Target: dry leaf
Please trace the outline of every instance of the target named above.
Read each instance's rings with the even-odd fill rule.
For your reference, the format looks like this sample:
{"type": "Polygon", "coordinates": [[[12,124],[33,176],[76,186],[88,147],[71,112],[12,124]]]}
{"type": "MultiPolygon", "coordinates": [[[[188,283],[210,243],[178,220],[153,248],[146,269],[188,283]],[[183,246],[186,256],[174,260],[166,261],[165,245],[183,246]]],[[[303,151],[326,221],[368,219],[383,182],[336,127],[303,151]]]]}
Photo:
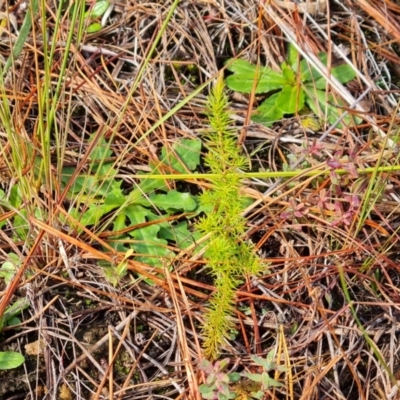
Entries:
{"type": "Polygon", "coordinates": [[[25,345],[25,350],[27,355],[43,355],[44,350],[46,345],[46,343],[44,339],[40,339],[36,341],[35,342],[29,343],[25,345]]]}

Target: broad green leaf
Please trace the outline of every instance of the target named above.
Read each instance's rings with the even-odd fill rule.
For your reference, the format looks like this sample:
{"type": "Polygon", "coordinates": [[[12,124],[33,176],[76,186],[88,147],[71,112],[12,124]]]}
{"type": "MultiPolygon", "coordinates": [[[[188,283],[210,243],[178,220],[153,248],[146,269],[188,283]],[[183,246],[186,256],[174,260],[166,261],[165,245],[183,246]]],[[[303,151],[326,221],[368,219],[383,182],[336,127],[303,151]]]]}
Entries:
{"type": "Polygon", "coordinates": [[[201,140],[193,139],[183,139],[175,143],[172,147],[172,152],[167,153],[167,149],[164,145],[161,152],[161,158],[164,163],[170,166],[175,170],[179,172],[183,173],[187,172],[187,169],[191,171],[195,170],[200,163],[200,159],[202,143],[201,140]],[[186,170],[185,165],[187,168],[186,170]]]}
{"type": "Polygon", "coordinates": [[[193,211],[197,206],[196,202],[191,194],[187,193],[182,193],[175,190],[172,190],[165,194],[153,194],[149,196],[150,204],[152,204],[156,207],[171,213],[174,210],[182,210],[186,212],[193,211]]]}
{"type": "Polygon", "coordinates": [[[171,225],[170,226],[168,222],[160,224],[159,238],[164,239],[174,242],[179,249],[184,249],[194,244],[193,234],[188,230],[188,224],[185,220],[181,222],[176,224],[171,225]]]}
{"type": "Polygon", "coordinates": [[[4,370],[17,368],[25,362],[25,359],[23,355],[17,352],[0,352],[0,370],[4,370]]]}
{"type": "Polygon", "coordinates": [[[286,81],[286,85],[293,85],[296,83],[296,79],[295,72],[289,67],[284,63],[282,65],[282,74],[286,81]]]}
{"type": "Polygon", "coordinates": [[[2,267],[0,269],[0,278],[4,279],[4,282],[7,286],[9,282],[10,283],[16,271],[15,264],[12,263],[7,261],[8,262],[3,263],[2,267]]]}
{"type": "Polygon", "coordinates": [[[133,204],[125,208],[125,213],[130,222],[130,225],[137,225],[146,222],[146,218],[150,213],[151,215],[151,211],[144,207],[139,205],[133,204]]]}
{"type": "MultiPolygon", "coordinates": [[[[331,95],[327,96],[325,91],[318,90],[314,90],[311,96],[309,95],[306,96],[306,102],[313,112],[317,115],[322,119],[327,119],[331,125],[337,121],[337,119],[346,111],[340,108],[345,106],[345,104],[341,99],[335,98],[331,95]],[[333,105],[336,104],[337,106],[333,105]]],[[[346,115],[342,121],[338,126],[339,128],[343,128],[343,123],[348,126],[353,126],[358,124],[362,121],[359,117],[350,115],[346,115]]]]}
{"type": "MultiPolygon", "coordinates": [[[[301,74],[301,80],[303,83],[308,82],[314,82],[317,88],[321,89],[325,89],[326,84],[326,80],[324,76],[315,68],[308,64],[307,60],[302,60],[300,64],[301,74]]],[[[331,68],[331,74],[343,84],[348,82],[352,80],[357,76],[353,68],[346,64],[342,64],[335,67],[331,68]]],[[[327,53],[319,53],[318,57],[324,66],[327,66],[327,53]]]]}
{"type": "MultiPolygon", "coordinates": [[[[104,137],[103,137],[99,139],[96,145],[92,151],[89,157],[93,160],[103,160],[112,156],[112,152],[110,149],[110,144],[106,141],[104,137]]],[[[90,136],[89,142],[92,142],[97,134],[98,133],[95,133],[90,136]]]]}
{"type": "Polygon", "coordinates": [[[95,203],[90,205],[88,209],[82,214],[80,210],[74,209],[70,212],[71,216],[80,222],[84,226],[94,225],[98,224],[101,218],[106,214],[116,208],[116,205],[98,204],[95,203]]]}
{"type": "Polygon", "coordinates": [[[20,298],[11,305],[7,307],[3,316],[4,320],[7,321],[11,318],[21,313],[22,311],[30,306],[30,301],[26,298],[20,298]]]}
{"type": "Polygon", "coordinates": [[[11,189],[9,200],[11,205],[16,208],[20,208],[19,207],[22,203],[22,197],[20,192],[19,185],[13,185],[11,189]]]}
{"type": "Polygon", "coordinates": [[[307,60],[303,59],[300,63],[300,67],[301,75],[300,79],[302,83],[309,82],[314,82],[321,78],[323,78],[324,79],[322,74],[319,71],[309,64],[307,60]]]}
{"type": "MultiPolygon", "coordinates": [[[[242,59],[237,59],[233,60],[231,59],[226,63],[227,67],[227,71],[228,70],[235,73],[246,74],[246,73],[251,74],[255,74],[256,70],[256,65],[242,59]]],[[[262,67],[258,68],[261,69],[262,67]]]]}
{"type": "Polygon", "coordinates": [[[132,232],[130,232],[130,236],[139,241],[139,242],[131,244],[131,246],[140,256],[136,257],[137,260],[151,265],[156,265],[160,264],[160,258],[171,258],[175,256],[173,252],[167,248],[168,242],[165,240],[159,238],[158,235],[160,228],[158,225],[153,225],[138,229],[132,232]],[[146,257],[147,254],[150,257],[146,257]]]}
{"type": "Polygon", "coordinates": [[[6,284],[10,283],[15,273],[17,268],[22,262],[22,261],[18,255],[14,253],[9,253],[8,256],[8,261],[5,261],[2,265],[0,269],[0,278],[3,278],[5,283],[6,284]]]}
{"type": "Polygon", "coordinates": [[[282,119],[284,114],[278,107],[276,103],[279,93],[275,93],[265,100],[257,109],[257,113],[252,115],[252,120],[259,123],[263,124],[270,127],[274,123],[282,119]]]}
{"type": "Polygon", "coordinates": [[[339,82],[343,84],[348,82],[356,78],[356,74],[354,70],[350,66],[346,64],[343,64],[332,68],[331,72],[333,76],[337,78],[339,82]]]}
{"type": "MultiPolygon", "coordinates": [[[[160,190],[167,191],[167,188],[168,189],[166,185],[165,180],[161,179],[141,179],[139,184],[138,187],[141,195],[144,194],[149,194],[154,191],[156,190],[160,190]]],[[[139,173],[139,175],[144,175],[146,174],[139,173]]]]}
{"type": "Polygon", "coordinates": [[[27,220],[27,210],[22,208],[18,214],[14,216],[13,226],[14,234],[13,238],[17,238],[20,240],[25,240],[27,237],[29,226],[27,220]]]}
{"type": "Polygon", "coordinates": [[[88,33],[92,33],[99,32],[102,28],[102,27],[101,23],[97,22],[94,22],[87,27],[86,32],[88,33]]]}
{"type": "Polygon", "coordinates": [[[89,9],[84,15],[84,18],[98,18],[102,16],[106,11],[111,3],[108,1],[97,1],[94,5],[94,6],[89,9]]]}
{"type": "Polygon", "coordinates": [[[257,70],[257,66],[243,60],[236,60],[227,68],[231,71],[235,72],[234,74],[226,78],[226,85],[233,90],[246,93],[252,93],[254,80],[257,80],[257,83],[255,93],[265,93],[274,90],[279,89],[285,85],[286,80],[281,73],[273,71],[272,69],[265,67],[259,67],[257,70]]]}
{"type": "Polygon", "coordinates": [[[288,48],[287,59],[288,65],[290,65],[295,72],[296,72],[299,59],[299,54],[297,50],[293,44],[291,43],[289,43],[288,48]]]}
{"type": "Polygon", "coordinates": [[[301,87],[293,86],[285,86],[278,94],[276,101],[276,106],[285,114],[293,114],[301,110],[304,106],[304,93],[301,87]]]}
{"type": "Polygon", "coordinates": [[[15,317],[12,317],[7,320],[7,326],[12,326],[21,324],[21,320],[19,318],[15,317]]]}

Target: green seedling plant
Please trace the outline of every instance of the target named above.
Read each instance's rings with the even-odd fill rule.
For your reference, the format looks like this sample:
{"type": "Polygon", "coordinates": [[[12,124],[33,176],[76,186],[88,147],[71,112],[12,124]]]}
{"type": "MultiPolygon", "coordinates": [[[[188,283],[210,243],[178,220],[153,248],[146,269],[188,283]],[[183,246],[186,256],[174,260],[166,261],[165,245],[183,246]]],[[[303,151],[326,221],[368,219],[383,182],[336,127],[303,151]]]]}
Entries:
{"type": "Polygon", "coordinates": [[[203,399],[220,400],[225,400],[238,398],[239,394],[246,393],[246,398],[262,399],[267,390],[276,387],[281,387],[283,384],[270,376],[271,371],[282,372],[286,372],[287,368],[275,362],[275,350],[271,350],[266,358],[255,356],[250,356],[254,363],[263,369],[260,373],[255,373],[245,372],[241,373],[233,372],[226,372],[230,362],[229,358],[217,361],[213,364],[204,358],[199,365],[200,370],[204,372],[206,376],[206,381],[198,388],[203,399]]]}
{"type": "MultiPolygon", "coordinates": [[[[21,323],[20,319],[17,316],[25,309],[29,307],[29,301],[25,298],[21,298],[11,305],[7,307],[5,312],[0,319],[0,333],[4,327],[16,325],[21,323]]],[[[0,352],[0,370],[11,369],[18,367],[25,362],[25,358],[21,353],[12,351],[7,351],[5,352],[0,352]]]]}
{"type": "Polygon", "coordinates": [[[211,208],[212,212],[208,212],[205,217],[200,218],[196,225],[201,234],[210,238],[206,246],[205,257],[208,268],[214,280],[214,284],[216,289],[211,298],[209,308],[205,314],[203,328],[203,335],[205,339],[203,345],[205,356],[211,359],[216,359],[225,340],[229,339],[230,332],[235,328],[231,317],[234,310],[235,291],[240,283],[246,276],[259,274],[266,268],[255,254],[251,245],[243,240],[243,236],[246,230],[246,221],[242,214],[246,206],[246,199],[241,190],[241,176],[240,171],[246,168],[247,162],[237,146],[235,132],[230,129],[231,121],[227,111],[228,101],[224,91],[223,79],[219,79],[208,98],[208,117],[210,124],[210,130],[206,133],[204,142],[208,149],[203,161],[212,173],[220,177],[212,179],[212,189],[204,191],[200,198],[200,205],[206,208],[211,208]]]}
{"type": "Polygon", "coordinates": [[[198,367],[207,375],[206,382],[199,387],[200,394],[202,395],[203,399],[222,400],[234,399],[237,397],[235,392],[231,389],[233,384],[241,378],[240,374],[235,372],[231,373],[227,373],[226,370],[231,359],[227,358],[212,364],[209,360],[203,359],[198,367]]]}
{"type": "MultiPolygon", "coordinates": [[[[232,90],[245,93],[252,93],[254,89],[256,94],[264,94],[268,96],[260,105],[252,116],[253,121],[269,126],[288,115],[301,113],[305,111],[307,106],[322,120],[333,124],[340,118],[343,113],[342,109],[345,105],[342,100],[326,92],[327,82],[325,77],[305,60],[299,61],[299,55],[296,49],[290,44],[289,48],[288,61],[281,64],[281,72],[275,71],[268,67],[257,66],[242,59],[230,60],[227,65],[227,69],[234,73],[226,78],[226,85],[232,90]]],[[[354,71],[348,64],[343,64],[330,69],[331,74],[343,84],[353,80],[356,76],[354,71]]],[[[352,125],[360,122],[359,118],[346,115],[338,125],[340,128],[343,124],[352,125]]],[[[317,55],[325,67],[328,63],[328,54],[322,52],[317,55]]]]}
{"type": "Polygon", "coordinates": [[[8,256],[8,260],[1,264],[0,271],[0,278],[3,279],[5,284],[8,285],[11,281],[15,273],[16,273],[16,269],[21,263],[20,257],[14,253],[9,253],[8,256]]]}
{"type": "Polygon", "coordinates": [[[283,386],[282,383],[274,379],[269,375],[272,370],[280,372],[284,372],[287,370],[286,367],[278,364],[274,361],[275,357],[275,350],[271,350],[265,359],[261,357],[255,356],[251,356],[251,358],[258,366],[262,367],[262,373],[251,373],[247,372],[242,375],[247,378],[256,383],[260,385],[260,389],[256,392],[251,392],[250,395],[253,398],[258,399],[262,399],[264,396],[266,391],[274,387],[279,387],[283,386]]]}
{"type": "Polygon", "coordinates": [[[86,30],[85,28],[86,33],[94,33],[100,31],[104,26],[109,15],[112,10],[112,6],[110,1],[106,0],[97,0],[90,5],[89,9],[85,12],[83,16],[85,22],[86,30]]]}
{"type": "MultiPolygon", "coordinates": [[[[170,248],[169,243],[173,243],[176,247],[183,249],[193,244],[193,239],[186,220],[179,220],[180,214],[195,213],[199,202],[189,193],[169,188],[164,180],[152,179],[143,179],[127,188],[123,180],[118,178],[118,171],[113,164],[105,161],[113,154],[104,138],[94,149],[91,155],[91,170],[74,178],[74,182],[68,194],[71,204],[68,213],[86,227],[93,227],[98,234],[105,230],[109,233],[104,241],[112,248],[127,255],[121,265],[104,265],[103,268],[114,268],[115,277],[111,279],[114,285],[116,277],[122,277],[126,270],[126,259],[135,253],[135,260],[156,266],[162,266],[161,259],[171,259],[176,255],[170,248]]],[[[161,151],[161,162],[157,165],[150,165],[153,173],[158,173],[162,167],[176,172],[193,171],[200,163],[201,140],[184,139],[172,146],[170,155],[164,147],[161,151]]],[[[73,174],[73,169],[68,167],[63,169],[63,181],[66,185],[73,174]]]]}

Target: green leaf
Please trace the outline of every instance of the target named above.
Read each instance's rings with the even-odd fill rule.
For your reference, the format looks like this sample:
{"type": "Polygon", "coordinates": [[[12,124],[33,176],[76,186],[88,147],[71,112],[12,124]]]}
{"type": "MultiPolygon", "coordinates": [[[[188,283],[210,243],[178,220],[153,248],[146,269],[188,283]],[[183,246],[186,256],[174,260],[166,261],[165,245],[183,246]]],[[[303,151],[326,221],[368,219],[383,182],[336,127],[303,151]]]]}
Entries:
{"type": "Polygon", "coordinates": [[[296,77],[294,71],[284,63],[283,63],[281,67],[282,67],[282,74],[286,81],[286,85],[290,85],[293,86],[296,82],[296,77]]]}
{"type": "Polygon", "coordinates": [[[102,28],[102,27],[101,23],[97,22],[94,22],[87,27],[86,32],[89,33],[94,33],[99,32],[102,28]]]}
{"type": "Polygon", "coordinates": [[[344,84],[356,78],[356,73],[352,67],[346,64],[343,64],[332,68],[331,72],[333,76],[337,78],[340,83],[344,84]]]}
{"type": "MultiPolygon", "coordinates": [[[[165,180],[161,179],[141,179],[141,180],[138,186],[138,189],[134,189],[138,192],[140,198],[143,194],[148,194],[156,190],[160,190],[167,191],[168,189],[166,185],[165,180]]],[[[139,171],[139,175],[145,175],[147,174],[141,173],[139,171]]]]}
{"type": "Polygon", "coordinates": [[[253,381],[257,382],[261,382],[262,380],[262,375],[260,374],[248,373],[243,374],[248,378],[252,380],[253,381]]]}
{"type": "Polygon", "coordinates": [[[241,378],[241,374],[236,372],[232,372],[234,373],[229,373],[228,375],[231,382],[238,382],[240,379],[241,378]]]}
{"type": "Polygon", "coordinates": [[[158,237],[158,234],[160,229],[160,225],[153,225],[144,227],[128,233],[135,239],[139,241],[130,246],[138,253],[142,255],[138,257],[137,256],[137,260],[151,265],[156,265],[160,263],[160,258],[172,258],[175,254],[170,250],[168,248],[168,242],[165,240],[158,237]]]}
{"type": "Polygon", "coordinates": [[[17,352],[0,352],[0,370],[4,370],[16,368],[23,364],[25,361],[25,359],[23,355],[17,352]]]}
{"type": "Polygon", "coordinates": [[[270,127],[274,123],[282,119],[284,114],[281,109],[277,105],[277,99],[280,93],[275,93],[265,100],[257,109],[257,114],[252,114],[252,120],[259,123],[263,124],[270,127]]]}
{"type": "MultiPolygon", "coordinates": [[[[326,85],[326,79],[317,69],[313,67],[308,64],[307,60],[302,60],[300,64],[301,76],[301,80],[303,83],[310,82],[314,82],[318,89],[324,89],[326,85]]],[[[331,74],[343,84],[348,82],[352,80],[356,77],[356,73],[352,67],[346,64],[341,64],[341,65],[331,68],[331,74]]],[[[327,66],[327,53],[319,53],[318,57],[324,66],[327,66]]]]}
{"type": "Polygon", "coordinates": [[[262,383],[265,389],[267,389],[273,387],[280,387],[284,385],[281,382],[277,381],[269,376],[267,373],[263,373],[262,376],[262,383]]]}
{"type": "Polygon", "coordinates": [[[89,9],[84,15],[84,18],[98,18],[102,16],[106,11],[111,3],[108,1],[97,1],[94,6],[89,9]]]}
{"type": "Polygon", "coordinates": [[[295,72],[297,69],[297,67],[299,58],[299,54],[297,50],[293,44],[291,43],[289,43],[287,57],[288,63],[292,68],[295,72]]]}
{"type": "Polygon", "coordinates": [[[2,265],[0,269],[0,278],[4,279],[5,284],[9,284],[13,277],[16,271],[16,269],[21,263],[20,257],[14,253],[9,253],[8,256],[9,261],[5,261],[2,265]]]}
{"type": "Polygon", "coordinates": [[[303,59],[300,63],[300,67],[301,75],[300,79],[302,83],[309,82],[314,82],[321,78],[325,79],[321,73],[315,68],[309,64],[307,60],[303,59]]]}
{"type": "Polygon", "coordinates": [[[179,249],[185,249],[190,246],[194,244],[193,234],[189,231],[188,227],[188,223],[185,221],[179,222],[181,223],[171,225],[168,223],[164,223],[160,224],[160,228],[159,235],[160,238],[174,242],[179,249]]]}
{"type": "Polygon", "coordinates": [[[211,393],[215,390],[215,386],[210,386],[203,384],[202,383],[199,387],[199,390],[202,395],[206,395],[205,394],[211,393]]]}
{"type": "Polygon", "coordinates": [[[22,311],[30,306],[30,301],[26,298],[20,298],[15,302],[11,305],[7,307],[2,318],[7,322],[8,320],[21,313],[22,311]]]}
{"type": "MultiPolygon", "coordinates": [[[[110,149],[110,144],[106,141],[104,137],[101,137],[97,142],[96,146],[95,146],[90,155],[91,160],[103,160],[112,156],[112,152],[110,149]]],[[[97,133],[95,133],[90,136],[89,141],[90,143],[94,140],[97,133]]]]}
{"type": "Polygon", "coordinates": [[[256,79],[257,83],[255,93],[264,93],[282,88],[285,84],[286,80],[281,73],[273,71],[272,69],[265,67],[259,67],[258,70],[256,66],[244,60],[238,59],[231,63],[228,68],[231,71],[236,73],[226,78],[226,83],[229,88],[236,91],[247,93],[251,93],[253,89],[253,84],[256,79]]]}
{"type": "MultiPolygon", "coordinates": [[[[323,119],[327,119],[331,125],[337,121],[337,120],[345,111],[339,107],[345,107],[345,103],[341,99],[337,98],[335,99],[331,94],[327,95],[325,91],[317,90],[310,91],[312,88],[309,88],[310,90],[307,94],[305,100],[308,105],[316,115],[323,119]],[[333,105],[333,104],[337,104],[337,107],[333,105]]],[[[362,121],[359,117],[348,114],[343,118],[342,122],[338,124],[338,128],[343,128],[343,123],[348,126],[353,126],[358,124],[362,121]]]]}
{"type": "Polygon", "coordinates": [[[12,317],[7,320],[7,326],[12,326],[21,324],[21,320],[19,318],[15,317],[12,317]]]}
{"type": "Polygon", "coordinates": [[[83,213],[77,209],[73,209],[70,211],[70,215],[77,220],[84,226],[94,225],[98,224],[103,215],[115,209],[115,207],[102,204],[91,204],[87,210],[83,213]]]}
{"type": "Polygon", "coordinates": [[[282,90],[278,95],[276,101],[276,106],[285,114],[293,114],[301,110],[304,106],[304,92],[301,87],[293,86],[285,86],[282,90]]]}
{"type": "Polygon", "coordinates": [[[151,214],[151,211],[144,207],[139,205],[132,204],[125,208],[125,213],[131,224],[132,225],[137,225],[145,222],[148,215],[151,214]]]}
{"type": "Polygon", "coordinates": [[[195,200],[191,194],[187,193],[182,193],[175,190],[171,190],[166,194],[153,194],[149,196],[150,204],[152,204],[156,207],[171,213],[174,210],[182,210],[186,212],[192,211],[196,208],[197,204],[195,200]]]}
{"type": "Polygon", "coordinates": [[[175,170],[182,173],[186,173],[187,169],[191,171],[194,171],[200,163],[200,159],[202,143],[201,140],[193,139],[183,139],[173,144],[172,148],[173,152],[167,153],[167,148],[165,145],[162,149],[161,154],[161,158],[165,164],[169,165],[175,170]]]}

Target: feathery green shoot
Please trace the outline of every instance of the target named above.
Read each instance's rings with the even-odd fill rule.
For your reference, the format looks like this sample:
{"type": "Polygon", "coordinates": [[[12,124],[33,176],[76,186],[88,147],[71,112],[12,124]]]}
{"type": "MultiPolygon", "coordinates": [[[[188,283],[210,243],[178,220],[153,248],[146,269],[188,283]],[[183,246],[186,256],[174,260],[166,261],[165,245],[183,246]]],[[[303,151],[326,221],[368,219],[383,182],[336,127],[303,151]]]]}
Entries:
{"type": "Polygon", "coordinates": [[[254,253],[251,245],[243,241],[243,237],[246,227],[246,221],[242,214],[245,207],[244,198],[240,191],[241,175],[238,170],[246,167],[246,158],[242,156],[236,142],[234,132],[230,127],[231,120],[227,111],[228,100],[224,92],[224,81],[220,78],[208,98],[208,116],[211,128],[207,135],[205,142],[209,150],[205,158],[205,164],[210,168],[211,172],[221,176],[212,181],[213,185],[212,189],[203,193],[200,199],[202,206],[213,207],[213,212],[201,219],[196,226],[204,234],[212,234],[205,255],[208,267],[215,280],[216,290],[211,299],[209,309],[206,315],[203,330],[205,355],[212,359],[216,358],[222,345],[233,327],[233,323],[230,317],[234,311],[235,290],[244,276],[259,273],[264,267],[254,253]]]}

